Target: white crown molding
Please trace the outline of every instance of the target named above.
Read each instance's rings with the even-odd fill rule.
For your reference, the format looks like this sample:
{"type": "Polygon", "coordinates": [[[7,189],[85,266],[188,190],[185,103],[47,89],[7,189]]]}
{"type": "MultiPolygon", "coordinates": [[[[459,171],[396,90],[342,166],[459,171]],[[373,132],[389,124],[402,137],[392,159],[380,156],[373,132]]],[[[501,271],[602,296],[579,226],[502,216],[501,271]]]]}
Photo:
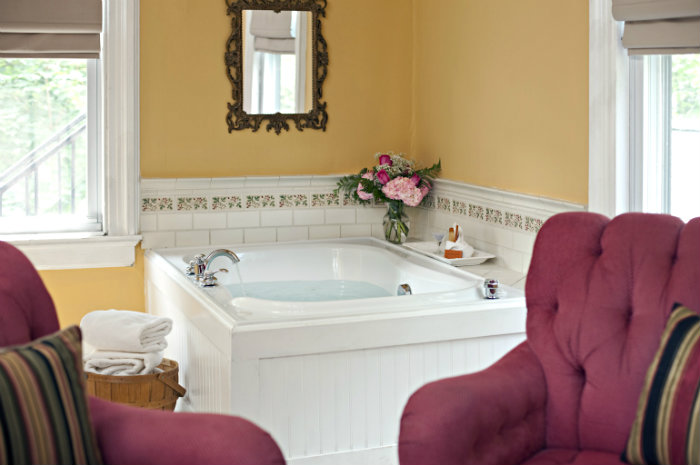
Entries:
{"type": "Polygon", "coordinates": [[[276,177],[258,176],[215,178],[141,178],[141,185],[142,197],[158,192],[175,192],[179,190],[203,190],[246,190],[290,188],[322,188],[329,187],[333,189],[342,175],[313,175],[309,176],[282,176],[276,177]]]}
{"type": "Polygon", "coordinates": [[[468,184],[445,179],[436,179],[435,188],[433,195],[444,195],[472,199],[477,202],[499,206],[517,211],[526,210],[541,217],[547,217],[566,211],[580,211],[585,210],[585,206],[578,204],[559,200],[485,187],[468,184]]]}

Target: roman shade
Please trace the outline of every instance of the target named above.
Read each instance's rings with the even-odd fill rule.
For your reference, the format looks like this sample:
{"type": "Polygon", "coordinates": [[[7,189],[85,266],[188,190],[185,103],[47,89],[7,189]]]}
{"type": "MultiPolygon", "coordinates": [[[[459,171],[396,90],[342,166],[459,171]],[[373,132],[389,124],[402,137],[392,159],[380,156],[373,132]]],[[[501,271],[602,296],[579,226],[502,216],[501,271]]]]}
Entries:
{"type": "Polygon", "coordinates": [[[295,53],[295,41],[292,32],[292,12],[288,10],[284,10],[277,13],[271,10],[257,10],[251,11],[250,32],[254,37],[254,47],[256,51],[271,53],[286,53],[291,54],[295,53]]]}
{"type": "Polygon", "coordinates": [[[100,34],[102,30],[102,0],[1,0],[0,5],[0,57],[23,58],[99,58],[100,48],[100,34]]]}
{"type": "Polygon", "coordinates": [[[700,0],[612,0],[612,11],[614,19],[625,22],[622,43],[630,55],[649,54],[661,54],[694,53],[700,52],[700,0]]]}

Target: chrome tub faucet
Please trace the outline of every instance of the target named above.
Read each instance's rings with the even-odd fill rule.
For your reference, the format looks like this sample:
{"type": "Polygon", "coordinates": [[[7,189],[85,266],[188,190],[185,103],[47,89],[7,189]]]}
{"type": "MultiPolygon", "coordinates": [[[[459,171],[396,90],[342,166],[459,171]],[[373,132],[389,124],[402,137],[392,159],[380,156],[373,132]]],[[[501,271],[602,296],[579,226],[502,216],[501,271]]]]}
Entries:
{"type": "Polygon", "coordinates": [[[201,254],[197,255],[190,261],[185,273],[190,276],[194,276],[195,280],[199,281],[201,286],[205,287],[209,287],[217,285],[217,279],[214,275],[218,272],[228,272],[228,270],[224,268],[214,271],[210,271],[210,266],[214,259],[223,256],[228,257],[233,264],[240,262],[240,258],[234,252],[227,249],[216,249],[207,255],[201,254]]]}

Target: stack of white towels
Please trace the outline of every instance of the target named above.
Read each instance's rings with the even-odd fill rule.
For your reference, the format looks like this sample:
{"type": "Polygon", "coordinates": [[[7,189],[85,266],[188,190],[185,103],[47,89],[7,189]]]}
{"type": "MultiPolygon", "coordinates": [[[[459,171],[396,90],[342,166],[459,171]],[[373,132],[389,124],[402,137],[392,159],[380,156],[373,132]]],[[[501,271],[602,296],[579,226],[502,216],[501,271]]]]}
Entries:
{"type": "Polygon", "coordinates": [[[123,310],[97,310],[85,315],[80,324],[83,337],[83,357],[86,371],[106,375],[137,375],[150,374],[163,361],[163,350],[167,347],[166,337],[172,328],[172,319],[138,312],[123,310]]]}

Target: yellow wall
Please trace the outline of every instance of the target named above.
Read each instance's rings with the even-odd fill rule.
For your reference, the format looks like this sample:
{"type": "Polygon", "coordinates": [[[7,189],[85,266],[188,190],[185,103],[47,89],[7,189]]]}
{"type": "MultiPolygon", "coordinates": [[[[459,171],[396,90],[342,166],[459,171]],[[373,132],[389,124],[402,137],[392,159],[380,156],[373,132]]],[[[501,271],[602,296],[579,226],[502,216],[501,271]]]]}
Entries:
{"type": "Polygon", "coordinates": [[[41,271],[40,275],[53,298],[62,327],[78,323],[88,311],[114,308],[127,310],[145,311],[144,297],[143,262],[143,250],[137,246],[136,253],[136,264],[132,267],[93,269],[63,270],[41,271]]]}
{"type": "Polygon", "coordinates": [[[141,2],[141,172],[143,177],[203,177],[261,175],[330,174],[356,171],[372,162],[374,153],[381,150],[408,150],[410,141],[411,85],[411,7],[403,0],[336,0],[329,2],[323,24],[323,34],[329,45],[329,73],[323,89],[328,106],[329,119],[326,132],[311,130],[299,132],[295,129],[278,136],[262,129],[255,133],[248,130],[228,133],[225,118],[232,88],[225,74],[224,57],[225,45],[230,28],[223,0],[149,0],[141,2]]]}
{"type": "Polygon", "coordinates": [[[415,157],[427,164],[438,157],[442,159],[443,178],[587,204],[588,142],[588,3],[577,0],[503,1],[443,0],[438,8],[433,0],[414,0],[414,53],[415,83],[413,90],[415,127],[411,147],[415,157]]]}
{"type": "MultiPolygon", "coordinates": [[[[149,0],[141,2],[141,176],[145,177],[203,177],[349,173],[371,164],[373,152],[384,150],[407,151],[425,165],[442,158],[443,178],[583,203],[587,202],[588,3],[577,0],[542,0],[538,2],[445,0],[438,6],[431,0],[332,0],[322,30],[329,44],[330,70],[323,90],[329,113],[328,131],[293,131],[281,134],[245,131],[228,134],[225,121],[230,90],[222,60],[229,27],[224,0],[149,0]]],[[[42,272],[43,278],[55,300],[62,325],[76,323],[89,310],[103,308],[144,309],[143,282],[143,256],[139,248],[136,266],[128,268],[42,272]]]]}

